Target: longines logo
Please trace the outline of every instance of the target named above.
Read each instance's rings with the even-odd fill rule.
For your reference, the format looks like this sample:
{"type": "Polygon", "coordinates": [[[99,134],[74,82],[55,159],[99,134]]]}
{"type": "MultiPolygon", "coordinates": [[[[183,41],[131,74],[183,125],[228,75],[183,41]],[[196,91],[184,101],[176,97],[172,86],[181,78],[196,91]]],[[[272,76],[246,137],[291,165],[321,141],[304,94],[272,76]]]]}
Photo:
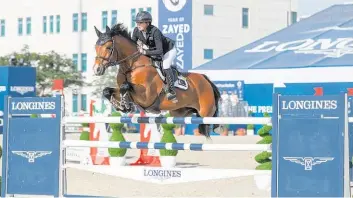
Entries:
{"type": "Polygon", "coordinates": [[[292,109],[290,110],[306,109],[304,110],[320,109],[324,110],[329,109],[337,109],[337,101],[335,100],[305,100],[301,101],[282,101],[282,109],[285,110],[292,109]]]}
{"type": "Polygon", "coordinates": [[[188,0],[162,0],[165,6],[169,11],[176,12],[180,11],[185,5],[187,1],[188,0]]]}
{"type": "Polygon", "coordinates": [[[34,92],[34,87],[28,86],[11,86],[10,89],[10,91],[20,93],[18,94],[24,95],[26,93],[30,92],[34,92]]]}
{"type": "Polygon", "coordinates": [[[16,102],[12,102],[11,107],[12,110],[53,110],[57,107],[55,107],[55,102],[16,102]]]}
{"type": "Polygon", "coordinates": [[[151,177],[160,180],[164,180],[174,178],[180,178],[182,176],[182,172],[179,170],[155,170],[145,169],[143,175],[146,177],[151,177]]]}

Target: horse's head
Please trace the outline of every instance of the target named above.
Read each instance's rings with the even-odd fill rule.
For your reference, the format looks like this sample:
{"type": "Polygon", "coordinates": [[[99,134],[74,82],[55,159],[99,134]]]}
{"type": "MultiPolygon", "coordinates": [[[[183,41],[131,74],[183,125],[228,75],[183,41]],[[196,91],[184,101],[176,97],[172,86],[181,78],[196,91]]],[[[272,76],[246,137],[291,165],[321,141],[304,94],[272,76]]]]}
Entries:
{"type": "Polygon", "coordinates": [[[93,67],[93,72],[94,70],[95,75],[104,75],[105,71],[109,66],[120,65],[120,68],[124,67],[125,68],[131,66],[134,60],[141,55],[137,49],[136,43],[131,39],[130,34],[131,34],[123,24],[119,23],[115,25],[110,29],[107,25],[106,28],[106,32],[104,33],[100,32],[95,26],[95,30],[98,37],[95,48],[96,50],[96,56],[95,63],[93,67]]]}
{"type": "Polygon", "coordinates": [[[117,59],[117,53],[114,49],[114,41],[112,37],[111,29],[107,26],[106,27],[106,32],[104,33],[101,32],[95,27],[94,26],[98,39],[95,46],[96,53],[96,57],[95,62],[93,68],[94,74],[99,76],[104,74],[106,69],[110,66],[114,65],[114,63],[117,59]]]}

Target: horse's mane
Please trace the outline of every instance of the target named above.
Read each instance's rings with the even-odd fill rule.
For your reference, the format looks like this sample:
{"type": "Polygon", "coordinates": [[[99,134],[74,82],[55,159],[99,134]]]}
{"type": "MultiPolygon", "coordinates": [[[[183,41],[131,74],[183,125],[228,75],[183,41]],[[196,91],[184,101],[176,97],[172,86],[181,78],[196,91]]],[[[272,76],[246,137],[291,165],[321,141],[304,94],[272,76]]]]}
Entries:
{"type": "Polygon", "coordinates": [[[131,39],[131,33],[126,26],[123,25],[123,23],[117,23],[119,24],[115,24],[111,29],[111,37],[118,35],[119,35],[127,39],[133,43],[136,44],[136,42],[131,39]]]}

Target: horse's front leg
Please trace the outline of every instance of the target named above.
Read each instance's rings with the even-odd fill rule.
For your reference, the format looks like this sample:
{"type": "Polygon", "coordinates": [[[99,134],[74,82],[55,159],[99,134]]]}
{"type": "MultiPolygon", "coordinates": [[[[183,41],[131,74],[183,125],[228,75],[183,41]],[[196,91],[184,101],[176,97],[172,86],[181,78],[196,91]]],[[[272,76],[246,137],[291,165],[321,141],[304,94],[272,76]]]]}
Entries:
{"type": "Polygon", "coordinates": [[[124,113],[128,113],[132,111],[132,108],[128,108],[125,104],[125,102],[120,99],[122,99],[121,97],[118,89],[109,87],[105,87],[103,91],[103,95],[113,106],[117,111],[120,111],[124,113]]]}

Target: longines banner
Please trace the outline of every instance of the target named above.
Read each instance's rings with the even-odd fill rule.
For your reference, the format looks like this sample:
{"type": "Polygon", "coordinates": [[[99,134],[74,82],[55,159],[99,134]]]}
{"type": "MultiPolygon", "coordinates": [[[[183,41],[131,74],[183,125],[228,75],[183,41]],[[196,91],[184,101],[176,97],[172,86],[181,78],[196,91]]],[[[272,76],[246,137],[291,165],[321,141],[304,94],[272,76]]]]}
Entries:
{"type": "Polygon", "coordinates": [[[174,63],[176,64],[178,68],[184,71],[187,71],[192,68],[192,0],[159,0],[159,6],[158,4],[159,14],[159,22],[158,26],[164,35],[174,40],[176,45],[177,52],[177,56],[174,63]]]}

